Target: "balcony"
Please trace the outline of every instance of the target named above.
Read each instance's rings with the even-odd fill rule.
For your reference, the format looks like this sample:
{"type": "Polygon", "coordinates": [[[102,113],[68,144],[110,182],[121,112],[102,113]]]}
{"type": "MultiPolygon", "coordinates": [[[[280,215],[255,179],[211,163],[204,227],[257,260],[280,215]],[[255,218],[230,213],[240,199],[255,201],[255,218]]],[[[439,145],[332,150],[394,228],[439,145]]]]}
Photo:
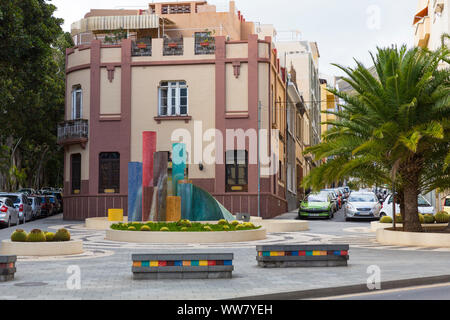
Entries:
{"type": "Polygon", "coordinates": [[[163,49],[163,56],[182,56],[184,52],[184,43],[183,38],[174,39],[164,38],[163,49]]]}
{"type": "Polygon", "coordinates": [[[58,134],[57,143],[64,146],[77,144],[81,144],[84,149],[87,142],[88,142],[89,128],[89,124],[88,120],[80,119],[78,120],[74,120],[66,121],[58,126],[58,134]]]}
{"type": "Polygon", "coordinates": [[[152,42],[151,38],[143,38],[132,42],[132,56],[152,56],[152,42]]]}
{"type": "Polygon", "coordinates": [[[195,53],[196,55],[200,55],[215,54],[215,38],[211,36],[196,36],[195,39],[195,53]]]}

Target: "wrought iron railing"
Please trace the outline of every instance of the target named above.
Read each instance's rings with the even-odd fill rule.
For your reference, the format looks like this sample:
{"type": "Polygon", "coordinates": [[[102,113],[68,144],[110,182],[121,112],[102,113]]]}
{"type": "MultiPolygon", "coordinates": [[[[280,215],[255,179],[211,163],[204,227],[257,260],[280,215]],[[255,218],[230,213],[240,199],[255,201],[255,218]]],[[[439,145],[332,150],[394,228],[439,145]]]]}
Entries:
{"type": "Polygon", "coordinates": [[[137,41],[133,41],[132,44],[132,56],[152,56],[152,42],[150,38],[144,38],[142,39],[138,39],[137,41]]]}
{"type": "Polygon", "coordinates": [[[84,139],[88,139],[89,131],[89,125],[88,120],[80,119],[78,120],[74,120],[66,121],[58,126],[58,143],[62,143],[65,141],[69,140],[84,139]]]}
{"type": "Polygon", "coordinates": [[[183,55],[184,49],[183,38],[174,39],[164,38],[164,42],[163,53],[164,56],[179,56],[183,55]]]}
{"type": "Polygon", "coordinates": [[[213,37],[195,37],[195,53],[196,55],[209,54],[215,54],[215,38],[213,37]]]}

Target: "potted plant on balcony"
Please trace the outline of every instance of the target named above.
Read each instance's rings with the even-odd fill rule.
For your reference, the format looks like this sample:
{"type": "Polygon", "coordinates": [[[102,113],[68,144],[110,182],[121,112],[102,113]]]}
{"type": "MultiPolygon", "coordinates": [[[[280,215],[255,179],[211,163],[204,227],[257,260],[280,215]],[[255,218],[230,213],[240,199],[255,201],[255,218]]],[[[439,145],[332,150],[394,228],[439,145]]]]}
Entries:
{"type": "Polygon", "coordinates": [[[141,42],[137,44],[137,47],[140,49],[146,49],[147,48],[147,44],[143,43],[145,42],[141,42]]]}
{"type": "Polygon", "coordinates": [[[168,45],[169,48],[177,48],[178,46],[179,45],[175,42],[169,42],[168,45]]]}

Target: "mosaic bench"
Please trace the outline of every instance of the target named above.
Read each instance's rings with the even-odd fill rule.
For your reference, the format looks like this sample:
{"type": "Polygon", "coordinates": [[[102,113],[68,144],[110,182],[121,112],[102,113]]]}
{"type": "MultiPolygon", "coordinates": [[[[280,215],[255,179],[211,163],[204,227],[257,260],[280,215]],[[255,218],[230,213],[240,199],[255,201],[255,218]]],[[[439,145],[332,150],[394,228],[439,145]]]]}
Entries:
{"type": "Polygon", "coordinates": [[[269,268],[309,267],[330,267],[347,266],[349,258],[349,245],[261,245],[256,247],[257,253],[257,257],[258,267],[269,268]]]}
{"type": "Polygon", "coordinates": [[[16,271],[15,264],[17,260],[17,257],[15,256],[4,255],[0,255],[0,282],[3,282],[10,281],[14,280],[14,275],[16,271]]]}
{"type": "Polygon", "coordinates": [[[232,278],[232,271],[234,270],[232,253],[218,254],[209,253],[207,254],[133,254],[132,259],[133,263],[132,267],[133,277],[134,280],[149,280],[172,279],[228,279],[232,278]]]}

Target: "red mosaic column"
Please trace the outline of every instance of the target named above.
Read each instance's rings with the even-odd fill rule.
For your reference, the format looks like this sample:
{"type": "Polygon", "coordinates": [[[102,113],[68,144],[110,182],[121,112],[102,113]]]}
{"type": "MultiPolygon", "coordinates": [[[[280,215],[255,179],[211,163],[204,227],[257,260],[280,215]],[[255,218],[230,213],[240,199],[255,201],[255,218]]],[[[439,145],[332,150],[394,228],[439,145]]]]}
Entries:
{"type": "Polygon", "coordinates": [[[143,197],[143,221],[148,221],[152,204],[154,184],[154,154],[156,151],[156,143],[157,145],[156,136],[156,132],[145,131],[147,132],[143,132],[143,179],[142,183],[143,197]]]}

